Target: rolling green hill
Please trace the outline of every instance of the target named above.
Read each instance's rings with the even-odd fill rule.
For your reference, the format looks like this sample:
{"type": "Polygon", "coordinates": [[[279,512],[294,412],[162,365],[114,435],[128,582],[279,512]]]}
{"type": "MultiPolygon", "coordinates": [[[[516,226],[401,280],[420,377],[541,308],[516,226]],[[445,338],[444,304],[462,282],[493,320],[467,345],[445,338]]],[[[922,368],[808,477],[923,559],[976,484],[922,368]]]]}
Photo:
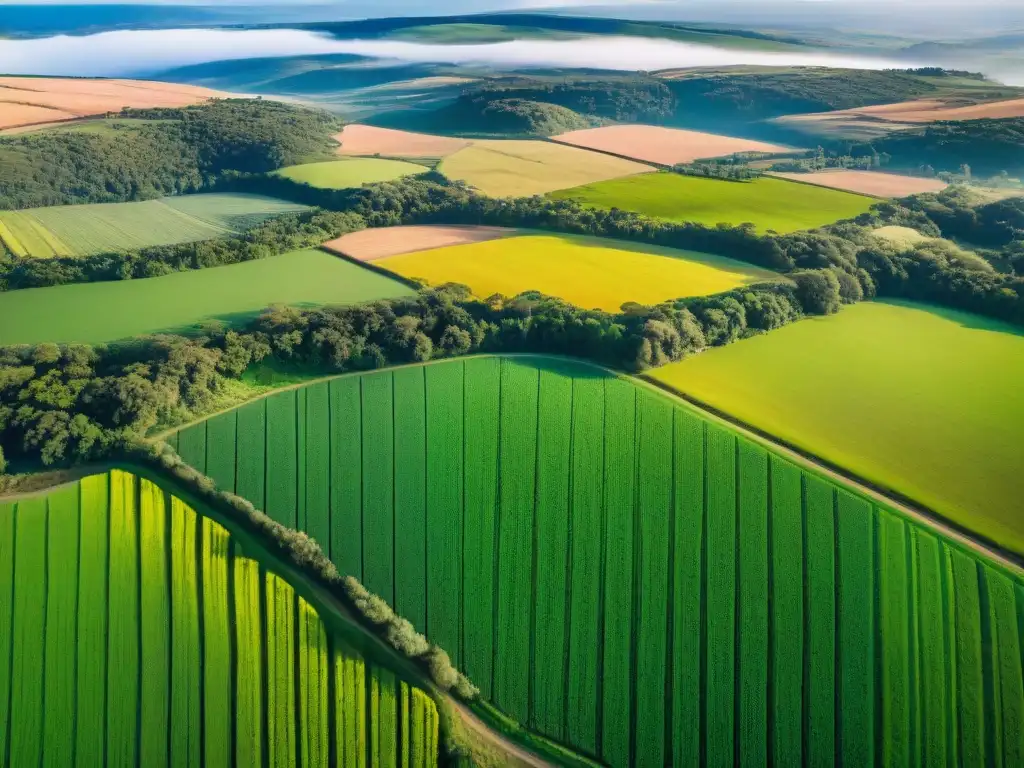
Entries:
{"type": "Polygon", "coordinates": [[[438,709],[418,678],[328,605],[309,583],[289,581],[281,564],[250,536],[189,503],[150,479],[114,469],[17,502],[0,501],[0,750],[6,766],[143,764],[148,767],[194,765],[327,765],[333,755],[339,765],[361,765],[369,756],[373,765],[437,766],[440,740],[438,709]]]}
{"type": "Polygon", "coordinates": [[[343,377],[280,393],[179,431],[170,440],[186,461],[286,524],[319,540],[342,572],[355,574],[449,653],[496,706],[525,725],[615,766],[766,764],[867,765],[1021,763],[1024,714],[1019,621],[1024,621],[1024,579],[922,523],[800,465],[664,394],[590,366],[556,359],[483,357],[343,377]]]}

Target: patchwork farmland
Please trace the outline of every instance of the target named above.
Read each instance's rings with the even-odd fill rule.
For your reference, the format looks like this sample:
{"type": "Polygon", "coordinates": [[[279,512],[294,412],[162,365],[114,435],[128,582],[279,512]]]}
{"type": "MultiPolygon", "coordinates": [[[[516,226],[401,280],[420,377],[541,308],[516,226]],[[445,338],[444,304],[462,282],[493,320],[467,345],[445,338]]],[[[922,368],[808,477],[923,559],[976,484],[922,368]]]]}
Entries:
{"type": "Polygon", "coordinates": [[[468,285],[476,296],[486,298],[497,293],[510,297],[532,290],[561,298],[577,306],[616,312],[627,302],[654,305],[670,299],[715,294],[755,282],[780,280],[779,274],[726,258],[689,251],[638,245],[624,241],[590,237],[522,234],[469,245],[461,245],[383,258],[376,262],[379,266],[408,278],[425,280],[432,285],[454,282],[468,285]]]}
{"type": "Polygon", "coordinates": [[[192,330],[207,320],[235,322],[251,319],[272,304],[303,306],[352,304],[414,294],[410,287],[318,249],[292,252],[253,261],[136,280],[88,283],[0,292],[0,345],[45,343],[103,343],[142,334],[192,330]]]}
{"type": "Polygon", "coordinates": [[[949,185],[938,179],[917,177],[874,171],[838,170],[829,170],[810,173],[789,173],[773,172],[769,174],[774,177],[859,194],[885,198],[896,198],[919,194],[940,192],[949,185]]]}
{"type": "Polygon", "coordinates": [[[556,359],[484,357],[342,377],[274,395],[172,434],[171,442],[186,461],[290,527],[302,529],[318,541],[343,573],[352,573],[445,648],[495,705],[520,722],[612,765],[800,765],[1021,764],[1024,711],[1019,627],[1024,619],[1024,579],[918,521],[821,477],[655,390],[589,366],[556,359]]]}
{"type": "Polygon", "coordinates": [[[875,201],[869,197],[772,178],[760,178],[745,182],[723,181],[664,172],[600,182],[555,192],[550,196],[556,199],[576,200],[583,204],[603,209],[617,208],[671,221],[700,223],[709,226],[725,223],[734,226],[750,222],[761,232],[772,231],[783,234],[826,225],[867,212],[875,201]]]}
{"type": "Polygon", "coordinates": [[[494,140],[481,140],[443,159],[438,167],[439,171],[450,179],[463,182],[491,197],[516,197],[537,195],[590,183],[651,172],[650,166],[573,147],[540,141],[494,140]]]}
{"type": "Polygon", "coordinates": [[[292,166],[279,170],[277,174],[288,179],[323,189],[344,189],[357,188],[367,184],[391,181],[407,176],[425,173],[429,169],[424,166],[402,161],[373,158],[353,158],[292,166]]]}
{"type": "Polygon", "coordinates": [[[73,205],[0,212],[0,240],[15,256],[45,258],[57,256],[82,256],[204,240],[251,228],[277,215],[307,210],[307,206],[257,195],[239,194],[197,194],[140,202],[73,205]]]}
{"type": "Polygon", "coordinates": [[[901,302],[870,302],[848,307],[836,315],[808,320],[653,371],[651,376],[681,392],[906,497],[1013,551],[1024,552],[1024,526],[1017,512],[1024,485],[1015,446],[1024,427],[1024,402],[1019,393],[1019,382],[1024,380],[1024,337],[1016,327],[961,312],[901,302]]]}
{"type": "Polygon", "coordinates": [[[722,157],[740,153],[786,154],[797,151],[785,146],[716,134],[646,125],[614,125],[571,132],[554,137],[557,142],[629,158],[639,161],[671,166],[682,163],[690,163],[697,160],[722,157]]]}
{"type": "Polygon", "coordinates": [[[358,766],[372,756],[372,765],[437,766],[439,717],[435,703],[418,685],[356,649],[341,632],[324,623],[310,597],[277,575],[273,562],[251,558],[250,544],[147,479],[115,470],[86,478],[43,495],[0,504],[0,754],[3,765],[143,765],[150,767],[191,765],[358,766]]]}

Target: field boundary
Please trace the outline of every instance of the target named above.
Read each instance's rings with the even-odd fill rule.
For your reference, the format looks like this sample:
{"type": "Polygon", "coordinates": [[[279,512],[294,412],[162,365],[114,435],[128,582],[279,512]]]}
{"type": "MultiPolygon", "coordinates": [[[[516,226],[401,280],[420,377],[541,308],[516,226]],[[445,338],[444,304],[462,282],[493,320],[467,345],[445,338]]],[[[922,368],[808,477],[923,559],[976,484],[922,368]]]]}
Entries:
{"type": "Polygon", "coordinates": [[[875,504],[880,504],[935,531],[953,542],[985,557],[1014,574],[1024,576],[1024,555],[1008,550],[952,521],[935,511],[904,495],[861,477],[812,453],[803,450],[765,431],[759,429],[650,377],[646,373],[629,374],[584,359],[563,355],[536,353],[489,353],[426,361],[364,371],[354,371],[316,378],[264,392],[228,408],[202,416],[184,424],[166,429],[145,439],[151,443],[165,441],[169,436],[216,417],[277,394],[325,382],[369,374],[375,370],[388,371],[442,364],[456,360],[489,359],[532,359],[566,361],[597,370],[607,375],[632,382],[682,405],[715,423],[729,427],[740,435],[774,451],[783,457],[830,480],[839,482],[875,504]]]}
{"type": "Polygon", "coordinates": [[[676,389],[645,374],[632,377],[648,387],[678,400],[712,420],[738,431],[741,435],[771,448],[782,455],[830,480],[839,482],[857,491],[872,501],[928,527],[951,540],[997,563],[1013,573],[1024,576],[1024,556],[1000,546],[993,541],[958,524],[926,506],[894,490],[868,480],[811,452],[807,451],[676,389]]]}
{"type": "Polygon", "coordinates": [[[618,159],[651,166],[653,172],[660,171],[671,171],[673,166],[647,160],[641,160],[608,150],[589,147],[584,147],[566,142],[560,141],[555,137],[539,137],[531,139],[552,143],[564,147],[569,147],[604,155],[618,159]]]}

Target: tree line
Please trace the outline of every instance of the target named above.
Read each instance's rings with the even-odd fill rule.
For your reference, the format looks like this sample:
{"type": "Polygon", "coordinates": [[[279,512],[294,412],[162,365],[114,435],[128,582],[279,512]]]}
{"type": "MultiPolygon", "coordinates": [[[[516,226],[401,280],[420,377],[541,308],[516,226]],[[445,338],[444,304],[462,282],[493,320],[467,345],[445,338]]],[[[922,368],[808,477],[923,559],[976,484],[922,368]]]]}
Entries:
{"type": "Polygon", "coordinates": [[[229,99],[191,107],[125,110],[112,122],[93,132],[70,129],[51,130],[0,139],[0,209],[17,209],[68,204],[133,201],[204,190],[226,171],[261,173],[330,154],[334,145],[330,137],[340,129],[336,118],[324,112],[258,99],[229,99]]]}

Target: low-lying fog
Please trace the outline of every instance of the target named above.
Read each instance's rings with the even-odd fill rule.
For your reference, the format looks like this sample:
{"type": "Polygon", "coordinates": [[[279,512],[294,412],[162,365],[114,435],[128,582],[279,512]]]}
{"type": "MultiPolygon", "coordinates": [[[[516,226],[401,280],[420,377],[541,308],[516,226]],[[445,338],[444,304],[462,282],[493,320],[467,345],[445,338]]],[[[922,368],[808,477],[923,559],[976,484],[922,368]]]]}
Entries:
{"type": "Polygon", "coordinates": [[[0,41],[0,73],[132,77],[152,75],[177,67],[232,59],[327,54],[354,54],[413,63],[479,64],[503,67],[582,67],[636,71],[681,67],[737,65],[830,66],[870,69],[911,66],[929,63],[820,52],[763,52],[728,49],[645,38],[607,37],[564,41],[527,40],[475,45],[444,45],[382,40],[343,40],[303,30],[248,30],[185,29],[150,31],[117,31],[85,36],[60,36],[38,39],[0,41]]]}

